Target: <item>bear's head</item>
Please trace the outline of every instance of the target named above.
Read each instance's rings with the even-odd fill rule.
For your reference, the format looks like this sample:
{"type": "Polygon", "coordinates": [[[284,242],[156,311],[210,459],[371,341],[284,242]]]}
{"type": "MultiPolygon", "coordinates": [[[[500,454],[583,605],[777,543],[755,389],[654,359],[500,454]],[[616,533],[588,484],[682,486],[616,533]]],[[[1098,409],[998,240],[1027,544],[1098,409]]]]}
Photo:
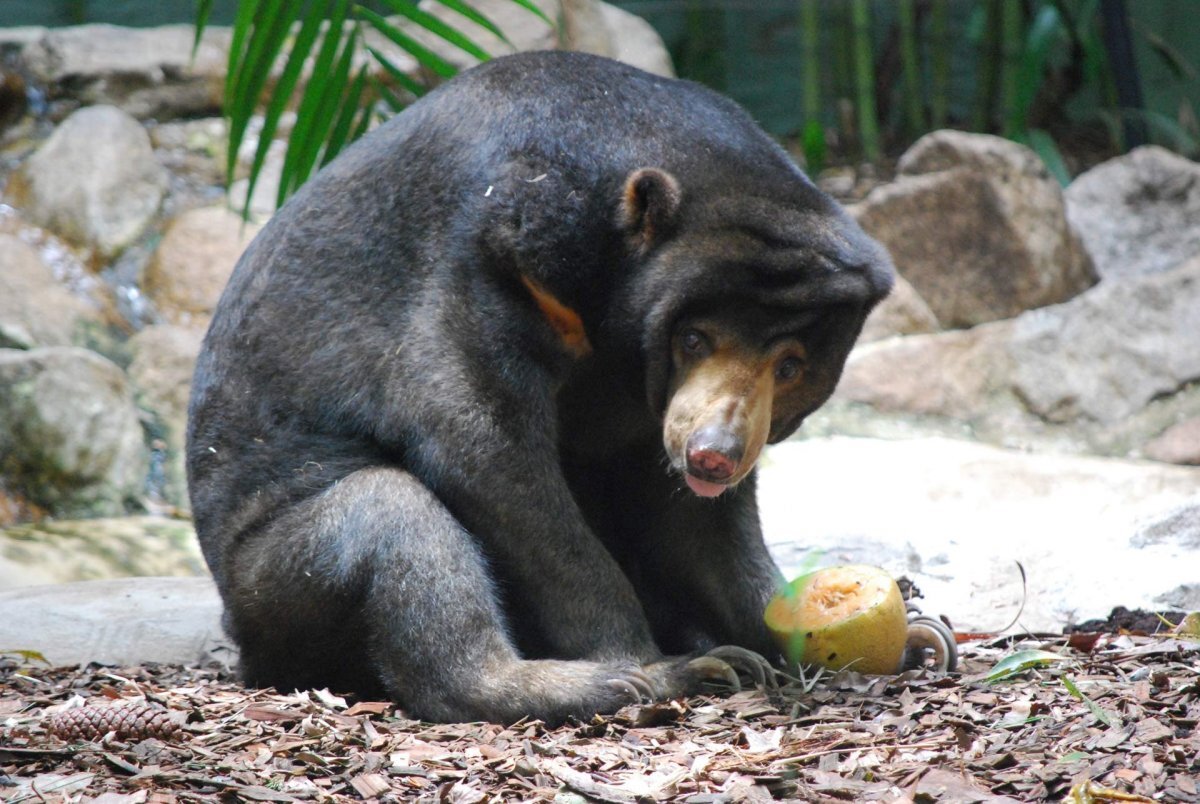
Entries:
{"type": "Polygon", "coordinates": [[[739,181],[690,189],[666,170],[642,167],[626,177],[617,216],[634,259],[628,303],[630,317],[641,322],[641,350],[645,364],[648,403],[662,417],[664,446],[671,464],[698,496],[716,496],[750,474],[765,444],[785,439],[831,395],[867,314],[890,290],[893,273],[888,255],[831,199],[819,191],[800,172],[756,184],[739,181]]]}

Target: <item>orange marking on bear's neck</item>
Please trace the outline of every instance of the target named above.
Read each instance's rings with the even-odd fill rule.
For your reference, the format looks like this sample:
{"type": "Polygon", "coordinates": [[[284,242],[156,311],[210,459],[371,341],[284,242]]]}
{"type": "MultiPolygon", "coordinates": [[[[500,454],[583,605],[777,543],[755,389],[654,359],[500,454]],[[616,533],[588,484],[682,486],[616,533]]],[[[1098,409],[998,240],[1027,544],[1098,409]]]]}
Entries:
{"type": "Polygon", "coordinates": [[[592,348],[581,319],[577,312],[563,303],[529,277],[522,275],[521,280],[531,294],[542,314],[559,336],[566,350],[577,360],[591,354],[592,348]]]}

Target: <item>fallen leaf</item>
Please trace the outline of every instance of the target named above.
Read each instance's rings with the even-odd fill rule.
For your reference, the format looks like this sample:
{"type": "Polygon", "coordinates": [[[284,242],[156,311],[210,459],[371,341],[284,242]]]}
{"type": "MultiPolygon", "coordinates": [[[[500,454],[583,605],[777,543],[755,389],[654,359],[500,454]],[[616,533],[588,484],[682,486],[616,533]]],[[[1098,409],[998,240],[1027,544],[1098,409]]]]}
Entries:
{"type": "Polygon", "coordinates": [[[782,727],[762,732],[757,731],[748,726],[742,726],[741,733],[747,744],[747,750],[751,753],[765,753],[779,750],[784,731],[782,727]]]}

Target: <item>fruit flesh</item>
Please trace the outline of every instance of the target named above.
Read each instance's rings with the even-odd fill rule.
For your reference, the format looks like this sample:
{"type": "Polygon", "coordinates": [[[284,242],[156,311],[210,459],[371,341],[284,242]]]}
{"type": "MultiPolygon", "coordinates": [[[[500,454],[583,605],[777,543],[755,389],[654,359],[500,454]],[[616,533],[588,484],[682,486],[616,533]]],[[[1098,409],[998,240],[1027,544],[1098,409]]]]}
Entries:
{"type": "Polygon", "coordinates": [[[902,659],[907,635],[907,617],[902,596],[894,580],[881,569],[861,565],[825,568],[797,579],[773,598],[764,615],[768,626],[778,642],[793,660],[837,670],[847,667],[864,673],[885,674],[896,672],[902,659]]]}

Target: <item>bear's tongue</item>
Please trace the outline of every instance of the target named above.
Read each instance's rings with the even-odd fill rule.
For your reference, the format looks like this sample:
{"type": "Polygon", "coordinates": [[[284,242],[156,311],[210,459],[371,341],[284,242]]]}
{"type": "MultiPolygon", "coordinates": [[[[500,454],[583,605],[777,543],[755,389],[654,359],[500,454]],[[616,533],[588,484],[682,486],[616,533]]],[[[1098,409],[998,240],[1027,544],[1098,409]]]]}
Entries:
{"type": "Polygon", "coordinates": [[[703,497],[716,497],[726,490],[726,485],[708,482],[697,478],[689,474],[685,474],[685,480],[690,489],[697,495],[703,497]]]}

